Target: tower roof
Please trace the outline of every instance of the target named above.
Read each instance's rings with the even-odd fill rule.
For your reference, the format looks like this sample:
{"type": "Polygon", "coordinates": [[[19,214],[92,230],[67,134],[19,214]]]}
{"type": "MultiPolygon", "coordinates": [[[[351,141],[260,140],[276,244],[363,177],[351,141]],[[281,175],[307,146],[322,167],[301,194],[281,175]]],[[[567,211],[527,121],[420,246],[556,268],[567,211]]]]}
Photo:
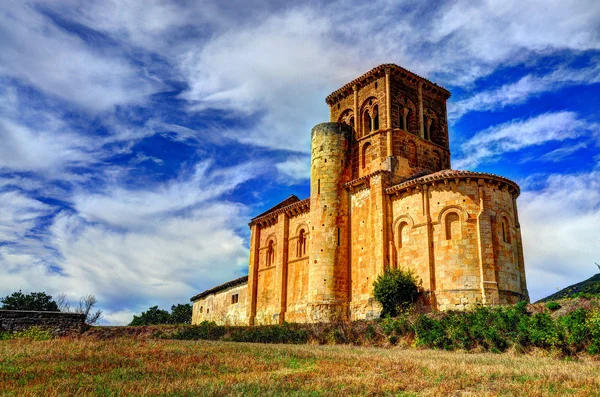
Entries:
{"type": "Polygon", "coordinates": [[[390,69],[391,73],[402,77],[406,79],[412,80],[423,83],[425,89],[428,89],[429,91],[436,92],[447,99],[451,96],[451,93],[443,87],[406,69],[394,64],[388,63],[390,64],[381,64],[343,86],[326,97],[326,102],[328,105],[332,105],[340,99],[345,97],[352,93],[354,85],[361,86],[368,84],[373,80],[378,77],[385,74],[385,69],[390,69]]]}

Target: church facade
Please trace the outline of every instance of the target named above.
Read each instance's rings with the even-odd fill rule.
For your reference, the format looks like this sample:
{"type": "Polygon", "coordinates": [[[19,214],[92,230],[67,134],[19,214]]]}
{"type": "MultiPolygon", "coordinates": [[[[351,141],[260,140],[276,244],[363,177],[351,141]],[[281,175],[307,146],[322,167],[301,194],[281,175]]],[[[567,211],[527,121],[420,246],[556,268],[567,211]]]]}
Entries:
{"type": "Polygon", "coordinates": [[[519,186],[509,179],[496,175],[451,169],[446,104],[450,94],[446,89],[394,64],[384,64],[375,68],[332,93],[325,99],[330,109],[330,122],[314,126],[311,137],[310,197],[303,200],[293,196],[249,221],[251,232],[248,276],[211,289],[193,297],[193,324],[208,320],[223,324],[250,325],[289,322],[321,322],[375,318],[380,315],[380,308],[373,298],[373,282],[387,268],[412,269],[421,284],[424,304],[433,310],[460,310],[477,305],[509,304],[528,299],[521,237],[516,200],[520,192],[519,186]]]}

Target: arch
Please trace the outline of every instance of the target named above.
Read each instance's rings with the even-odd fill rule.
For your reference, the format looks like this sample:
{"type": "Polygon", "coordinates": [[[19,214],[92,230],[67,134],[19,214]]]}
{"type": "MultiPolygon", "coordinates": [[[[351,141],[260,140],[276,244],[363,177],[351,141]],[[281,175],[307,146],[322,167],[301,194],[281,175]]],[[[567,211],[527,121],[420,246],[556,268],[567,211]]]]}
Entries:
{"type": "Polygon", "coordinates": [[[363,111],[363,121],[362,126],[363,136],[367,135],[371,132],[372,120],[371,116],[368,110],[363,111]]]}
{"type": "Polygon", "coordinates": [[[340,115],[337,122],[346,124],[354,128],[354,114],[352,109],[345,109],[340,115]]]}
{"type": "Polygon", "coordinates": [[[378,104],[377,98],[373,96],[366,99],[363,102],[361,106],[361,130],[360,132],[361,136],[366,136],[371,132],[379,129],[379,125],[378,104]]]}
{"type": "Polygon", "coordinates": [[[433,142],[438,143],[439,139],[438,138],[438,118],[436,114],[430,109],[426,109],[424,112],[425,134],[424,138],[433,142]]]}
{"type": "Polygon", "coordinates": [[[404,246],[407,241],[408,235],[408,231],[414,226],[414,222],[412,218],[408,215],[402,215],[394,220],[393,225],[393,240],[397,248],[400,249],[404,246]]]}
{"type": "Polygon", "coordinates": [[[504,243],[511,244],[512,240],[511,235],[511,230],[512,230],[510,218],[503,210],[500,216],[500,236],[501,238],[504,243]]]}
{"type": "Polygon", "coordinates": [[[296,250],[297,248],[297,255],[295,255],[299,258],[302,257],[306,255],[306,248],[307,242],[306,231],[304,228],[300,228],[298,235],[297,244],[296,250]]]}
{"type": "Polygon", "coordinates": [[[407,144],[407,155],[410,167],[416,167],[418,164],[417,149],[416,145],[413,141],[409,141],[407,144]]]}
{"type": "Polygon", "coordinates": [[[409,98],[403,97],[397,101],[397,106],[399,107],[398,122],[399,128],[400,128],[408,132],[410,131],[414,133],[416,128],[418,128],[417,124],[416,115],[416,108],[414,104],[409,98]]]}
{"type": "Polygon", "coordinates": [[[362,152],[362,167],[363,169],[367,167],[370,164],[372,155],[372,147],[371,143],[368,142],[363,145],[362,152]]]}
{"type": "Polygon", "coordinates": [[[458,213],[454,211],[450,211],[452,212],[447,213],[444,220],[445,232],[445,240],[458,240],[462,238],[460,217],[458,213]]]}

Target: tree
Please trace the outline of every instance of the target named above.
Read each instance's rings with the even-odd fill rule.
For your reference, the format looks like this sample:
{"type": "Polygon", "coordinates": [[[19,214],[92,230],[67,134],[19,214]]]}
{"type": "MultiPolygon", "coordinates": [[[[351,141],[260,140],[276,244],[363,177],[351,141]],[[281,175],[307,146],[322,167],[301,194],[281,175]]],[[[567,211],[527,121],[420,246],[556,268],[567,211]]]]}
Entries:
{"type": "Polygon", "coordinates": [[[85,314],[85,323],[88,325],[95,325],[102,316],[102,311],[98,310],[94,312],[92,312],[93,307],[96,305],[97,301],[93,294],[87,294],[79,299],[78,306],[75,310],[76,313],[85,314]]]}
{"type": "Polygon", "coordinates": [[[167,324],[171,324],[171,316],[167,310],[158,309],[158,305],[150,308],[146,312],[142,312],[139,316],[134,315],[132,322],[128,325],[133,326],[146,325],[167,324]]]}
{"type": "Polygon", "coordinates": [[[8,310],[18,310],[41,311],[59,311],[58,305],[52,298],[52,296],[48,295],[44,292],[35,292],[25,295],[20,290],[14,293],[1,299],[2,305],[1,309],[8,310]]]}
{"type": "Polygon", "coordinates": [[[192,304],[178,304],[171,307],[171,323],[176,324],[191,324],[192,316],[192,304]]]}
{"type": "Polygon", "coordinates": [[[89,294],[82,297],[80,299],[78,302],[78,306],[74,309],[71,308],[71,305],[65,293],[62,293],[57,296],[57,304],[59,311],[63,312],[67,312],[83,314],[85,315],[85,320],[84,320],[87,325],[93,325],[97,323],[102,317],[102,311],[98,310],[94,312],[92,310],[95,305],[96,305],[97,301],[93,294],[89,294]]]}
{"type": "Polygon", "coordinates": [[[374,297],[383,306],[382,316],[390,316],[394,317],[399,315],[401,311],[406,309],[411,305],[415,303],[418,296],[419,289],[415,275],[411,270],[393,269],[388,269],[383,274],[379,275],[377,279],[374,283],[374,297]]]}

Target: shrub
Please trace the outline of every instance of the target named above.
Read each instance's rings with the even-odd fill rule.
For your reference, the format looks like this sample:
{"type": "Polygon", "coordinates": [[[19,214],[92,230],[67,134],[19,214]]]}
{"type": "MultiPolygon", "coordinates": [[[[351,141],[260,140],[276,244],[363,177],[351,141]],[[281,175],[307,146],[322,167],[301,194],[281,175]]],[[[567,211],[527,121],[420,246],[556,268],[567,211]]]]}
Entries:
{"type": "Polygon", "coordinates": [[[552,301],[546,303],[546,308],[551,311],[555,311],[561,308],[561,305],[556,302],[552,301]]]}
{"type": "Polygon", "coordinates": [[[395,269],[388,269],[382,274],[378,276],[377,280],[373,283],[374,289],[373,293],[375,298],[382,306],[382,317],[389,316],[394,317],[398,316],[401,311],[405,310],[416,301],[418,294],[418,287],[416,279],[413,272],[409,270],[395,269]]]}
{"type": "Polygon", "coordinates": [[[53,338],[53,334],[49,331],[43,328],[37,326],[33,326],[21,331],[13,332],[0,332],[0,340],[7,340],[21,338],[37,341],[49,340],[53,338]]]}
{"type": "Polygon", "coordinates": [[[2,303],[0,309],[7,310],[17,310],[40,311],[58,311],[59,309],[57,303],[53,300],[51,296],[43,292],[33,292],[29,294],[24,294],[20,291],[12,293],[13,294],[0,299],[2,303]]]}

